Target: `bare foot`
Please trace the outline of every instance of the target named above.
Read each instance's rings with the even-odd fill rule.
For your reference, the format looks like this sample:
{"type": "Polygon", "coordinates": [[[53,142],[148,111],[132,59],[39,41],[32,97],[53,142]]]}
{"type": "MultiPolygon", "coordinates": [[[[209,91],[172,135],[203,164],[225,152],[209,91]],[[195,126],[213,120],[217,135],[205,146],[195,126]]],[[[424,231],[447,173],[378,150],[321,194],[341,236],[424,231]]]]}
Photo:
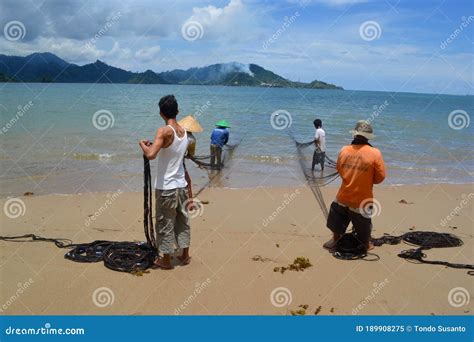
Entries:
{"type": "Polygon", "coordinates": [[[365,246],[367,247],[367,251],[374,249],[374,246],[372,242],[370,242],[365,246]]]}
{"type": "Polygon", "coordinates": [[[325,243],[323,244],[323,248],[330,250],[334,249],[336,244],[336,242],[332,239],[330,240],[329,240],[325,243]]]}
{"type": "Polygon", "coordinates": [[[191,260],[191,257],[190,256],[184,257],[182,256],[178,256],[178,259],[181,261],[182,265],[186,265],[190,264],[191,260]]]}
{"type": "Polygon", "coordinates": [[[154,262],[154,268],[160,268],[166,270],[170,270],[174,268],[171,264],[170,262],[166,262],[161,258],[157,258],[154,262]]]}

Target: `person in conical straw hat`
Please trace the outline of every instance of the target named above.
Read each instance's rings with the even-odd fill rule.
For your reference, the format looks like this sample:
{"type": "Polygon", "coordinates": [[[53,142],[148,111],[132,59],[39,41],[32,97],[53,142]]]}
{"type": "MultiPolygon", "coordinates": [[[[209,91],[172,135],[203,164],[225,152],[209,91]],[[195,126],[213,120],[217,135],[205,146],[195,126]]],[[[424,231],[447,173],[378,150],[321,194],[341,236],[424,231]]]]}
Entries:
{"type": "Polygon", "coordinates": [[[342,180],[336,199],[332,202],[326,224],[333,234],[333,238],[324,244],[323,247],[332,250],[337,247],[337,242],[345,233],[350,222],[352,222],[355,236],[366,251],[373,248],[370,239],[372,228],[371,217],[381,211],[378,202],[374,200],[373,185],[381,183],[385,178],[385,167],[381,152],[370,144],[369,140],[375,137],[371,124],[367,121],[358,121],[354,129],[349,131],[354,136],[351,144],[343,147],[338,156],[336,168],[342,180]]]}
{"type": "MultiPolygon", "coordinates": [[[[187,131],[188,146],[187,151],[185,157],[190,158],[194,157],[196,148],[197,140],[193,133],[198,133],[203,132],[203,128],[196,119],[191,114],[178,121],[179,125],[187,131]]],[[[195,209],[197,208],[193,200],[192,186],[189,186],[189,192],[190,202],[189,209],[195,209]]],[[[185,175],[187,180],[188,184],[192,184],[191,177],[187,171],[185,175]]],[[[184,167],[186,170],[186,165],[184,161],[183,162],[184,167]]]]}
{"type": "Polygon", "coordinates": [[[202,127],[197,120],[191,115],[189,115],[179,121],[178,122],[179,125],[184,128],[187,132],[188,139],[189,143],[188,144],[187,155],[192,157],[195,155],[196,143],[197,142],[195,137],[192,133],[198,133],[203,132],[203,128],[202,127]]]}
{"type": "Polygon", "coordinates": [[[215,124],[216,126],[211,135],[211,143],[210,147],[211,159],[210,163],[212,168],[219,170],[222,168],[222,149],[224,145],[226,145],[229,139],[229,132],[230,124],[225,120],[220,120],[215,124]]]}

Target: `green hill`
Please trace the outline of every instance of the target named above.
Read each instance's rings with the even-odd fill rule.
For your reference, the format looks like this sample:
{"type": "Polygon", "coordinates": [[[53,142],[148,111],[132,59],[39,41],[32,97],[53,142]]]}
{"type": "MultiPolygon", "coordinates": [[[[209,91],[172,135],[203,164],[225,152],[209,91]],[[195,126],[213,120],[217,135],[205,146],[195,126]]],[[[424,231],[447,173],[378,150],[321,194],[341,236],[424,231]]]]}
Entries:
{"type": "Polygon", "coordinates": [[[273,72],[255,64],[244,64],[235,62],[215,64],[203,67],[196,67],[185,70],[178,69],[159,73],[149,70],[139,73],[129,71],[111,66],[99,60],[95,62],[81,66],[66,62],[56,55],[49,53],[35,53],[24,57],[0,55],[0,82],[10,82],[14,81],[25,82],[85,83],[122,83],[145,84],[178,84],[201,85],[247,86],[262,87],[278,87],[324,89],[344,89],[335,85],[317,80],[310,83],[293,82],[273,72]]]}

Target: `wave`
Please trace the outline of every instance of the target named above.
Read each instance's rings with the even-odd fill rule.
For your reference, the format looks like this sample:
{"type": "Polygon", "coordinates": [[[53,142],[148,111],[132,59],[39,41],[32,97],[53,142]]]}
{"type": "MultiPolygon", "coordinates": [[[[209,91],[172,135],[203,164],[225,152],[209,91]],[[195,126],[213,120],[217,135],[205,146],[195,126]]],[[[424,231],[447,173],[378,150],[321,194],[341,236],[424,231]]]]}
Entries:
{"type": "Polygon", "coordinates": [[[72,158],[78,160],[100,160],[102,161],[109,160],[115,157],[115,155],[114,154],[102,153],[74,153],[73,155],[72,153],[72,158]]]}
{"type": "Polygon", "coordinates": [[[296,157],[288,156],[281,156],[261,155],[248,155],[250,156],[245,156],[242,158],[254,161],[276,164],[284,164],[289,162],[296,159],[294,158],[296,157]]]}

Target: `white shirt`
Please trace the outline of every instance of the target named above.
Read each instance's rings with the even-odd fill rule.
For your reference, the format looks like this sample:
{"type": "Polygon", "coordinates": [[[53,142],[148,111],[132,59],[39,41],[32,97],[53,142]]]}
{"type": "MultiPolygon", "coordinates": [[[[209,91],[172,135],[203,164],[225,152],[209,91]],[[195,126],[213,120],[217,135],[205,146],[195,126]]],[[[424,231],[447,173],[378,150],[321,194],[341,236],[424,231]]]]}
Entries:
{"type": "Polygon", "coordinates": [[[325,132],[322,128],[317,128],[315,134],[315,139],[319,139],[319,143],[318,145],[322,153],[326,151],[325,132]]]}
{"type": "Polygon", "coordinates": [[[172,143],[167,147],[160,150],[157,156],[157,176],[155,179],[155,189],[164,190],[168,190],[187,187],[187,183],[185,179],[185,172],[183,163],[183,159],[187,149],[188,145],[187,133],[185,132],[184,136],[180,138],[177,135],[175,130],[169,124],[168,126],[174,131],[174,138],[172,143]]]}

